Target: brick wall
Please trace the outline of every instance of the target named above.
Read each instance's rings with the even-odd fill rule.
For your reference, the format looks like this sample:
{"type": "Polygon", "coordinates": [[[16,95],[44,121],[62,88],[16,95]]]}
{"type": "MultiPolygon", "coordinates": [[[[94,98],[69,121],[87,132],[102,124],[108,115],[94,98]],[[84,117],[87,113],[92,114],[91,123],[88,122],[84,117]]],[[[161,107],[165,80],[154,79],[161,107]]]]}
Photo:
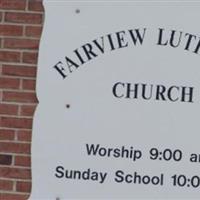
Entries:
{"type": "Polygon", "coordinates": [[[37,58],[40,35],[41,34],[43,19],[43,13],[42,0],[0,0],[0,200],[20,200],[27,199],[30,193],[31,187],[31,177],[30,154],[32,120],[35,107],[37,103],[35,92],[35,81],[37,66],[37,58]]]}

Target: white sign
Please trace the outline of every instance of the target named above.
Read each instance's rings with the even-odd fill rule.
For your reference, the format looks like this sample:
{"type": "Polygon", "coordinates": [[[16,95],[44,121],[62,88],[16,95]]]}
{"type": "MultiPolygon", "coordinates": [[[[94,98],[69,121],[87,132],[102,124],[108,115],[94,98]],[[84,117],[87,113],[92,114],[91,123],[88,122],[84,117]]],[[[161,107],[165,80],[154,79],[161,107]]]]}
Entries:
{"type": "Polygon", "coordinates": [[[200,3],[195,2],[133,1],[44,1],[45,11],[45,22],[40,47],[37,86],[37,94],[39,102],[34,119],[32,150],[32,175],[33,183],[31,199],[102,199],[171,199],[198,199],[200,195],[200,126],[200,28],[198,20],[200,19],[200,3]]]}

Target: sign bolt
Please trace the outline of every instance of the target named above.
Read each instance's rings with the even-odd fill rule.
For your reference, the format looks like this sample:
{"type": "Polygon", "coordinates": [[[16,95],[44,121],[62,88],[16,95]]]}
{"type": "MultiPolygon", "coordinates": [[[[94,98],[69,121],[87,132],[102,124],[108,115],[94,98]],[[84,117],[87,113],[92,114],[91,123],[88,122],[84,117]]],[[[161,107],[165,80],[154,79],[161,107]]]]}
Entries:
{"type": "Polygon", "coordinates": [[[76,9],[75,12],[77,14],[81,13],[80,12],[80,9],[76,9]]]}
{"type": "Polygon", "coordinates": [[[66,104],[66,108],[69,109],[70,108],[70,104],[66,104]]]}

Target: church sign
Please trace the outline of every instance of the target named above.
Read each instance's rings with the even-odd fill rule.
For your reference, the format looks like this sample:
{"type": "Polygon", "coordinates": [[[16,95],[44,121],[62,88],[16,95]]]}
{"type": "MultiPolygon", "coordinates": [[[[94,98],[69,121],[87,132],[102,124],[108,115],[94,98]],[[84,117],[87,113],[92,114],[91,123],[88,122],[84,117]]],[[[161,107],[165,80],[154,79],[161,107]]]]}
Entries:
{"type": "Polygon", "coordinates": [[[198,23],[200,16],[200,2],[146,1],[46,1],[44,2],[45,12],[45,22],[40,47],[37,80],[37,94],[39,102],[34,118],[32,148],[32,193],[30,199],[99,199],[103,200],[116,199],[122,200],[127,199],[194,199],[200,197],[200,122],[200,27],[198,23]]]}

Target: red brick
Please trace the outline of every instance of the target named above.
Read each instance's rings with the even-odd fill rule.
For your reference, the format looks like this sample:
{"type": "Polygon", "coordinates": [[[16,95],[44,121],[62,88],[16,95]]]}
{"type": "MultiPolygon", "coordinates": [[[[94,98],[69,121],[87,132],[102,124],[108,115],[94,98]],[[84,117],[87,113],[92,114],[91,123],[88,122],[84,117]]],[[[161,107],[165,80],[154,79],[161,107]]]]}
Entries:
{"type": "Polygon", "coordinates": [[[0,153],[0,165],[11,165],[12,161],[12,156],[10,155],[1,155],[0,153]]]}
{"type": "Polygon", "coordinates": [[[2,9],[6,9],[21,10],[25,10],[26,4],[26,0],[1,0],[0,3],[0,8],[2,9]]]}
{"type": "Polygon", "coordinates": [[[20,80],[15,78],[10,78],[0,77],[0,88],[5,89],[19,89],[20,84],[20,80]]]}
{"type": "Polygon", "coordinates": [[[0,101],[2,101],[3,93],[0,89],[0,101]]]}
{"type": "Polygon", "coordinates": [[[1,125],[1,127],[12,128],[16,128],[31,129],[32,127],[32,119],[22,118],[6,117],[1,117],[0,127],[1,125]]]}
{"type": "Polygon", "coordinates": [[[17,115],[18,113],[18,106],[16,105],[6,104],[0,103],[0,114],[11,115],[17,115]]]}
{"type": "Polygon", "coordinates": [[[36,77],[36,67],[23,66],[11,65],[3,65],[2,70],[2,74],[5,75],[17,76],[30,77],[36,77]]]}
{"type": "Polygon", "coordinates": [[[16,156],[15,159],[15,164],[14,162],[15,166],[30,167],[31,165],[31,160],[30,156],[16,156]]]}
{"type": "Polygon", "coordinates": [[[10,25],[0,25],[0,36],[22,36],[23,32],[23,28],[22,26],[10,25]]]}
{"type": "Polygon", "coordinates": [[[16,131],[12,130],[0,129],[0,140],[14,140],[14,136],[15,132],[16,131]]]}
{"type": "Polygon", "coordinates": [[[25,30],[25,35],[29,37],[34,37],[39,38],[41,36],[42,28],[41,26],[27,26],[25,30]]]}
{"type": "Polygon", "coordinates": [[[31,142],[32,136],[32,132],[27,130],[19,130],[17,133],[17,137],[18,141],[31,142]]]}
{"type": "Polygon", "coordinates": [[[3,101],[15,102],[26,103],[36,103],[37,101],[36,95],[35,93],[25,92],[5,92],[7,91],[3,92],[3,101]]]}
{"type": "Polygon", "coordinates": [[[29,195],[14,194],[0,193],[0,199],[3,200],[27,200],[29,196],[29,195]]]}
{"type": "Polygon", "coordinates": [[[6,153],[14,153],[29,154],[30,152],[30,144],[22,143],[6,142],[0,142],[0,151],[6,153]]]}
{"type": "Polygon", "coordinates": [[[9,38],[5,38],[4,41],[4,48],[15,49],[38,49],[39,45],[39,41],[38,40],[30,39],[21,39],[9,38]]]}
{"type": "Polygon", "coordinates": [[[2,16],[3,16],[2,12],[0,12],[0,23],[2,20],[2,16]]]}
{"type": "Polygon", "coordinates": [[[18,137],[18,141],[29,142],[31,142],[31,138],[32,139],[31,135],[25,134],[20,134],[18,137]]]}
{"type": "Polygon", "coordinates": [[[22,83],[22,88],[25,90],[35,90],[36,85],[36,81],[34,80],[24,79],[22,83]]]}
{"type": "Polygon", "coordinates": [[[0,190],[9,191],[13,189],[13,181],[4,180],[0,180],[0,190]]]}
{"type": "Polygon", "coordinates": [[[43,11],[43,9],[42,0],[29,0],[28,9],[31,11],[43,11]]]}
{"type": "Polygon", "coordinates": [[[0,62],[20,62],[20,53],[18,52],[4,51],[0,51],[0,62]]]}
{"type": "MultiPolygon", "coordinates": [[[[7,89],[19,89],[18,81],[21,81],[22,90],[33,90],[28,92],[12,91],[1,90],[3,100],[8,99],[9,102],[22,103],[21,115],[31,117],[33,113],[33,108],[26,107],[26,103],[37,102],[34,91],[35,89],[35,80],[32,79],[36,76],[36,66],[26,66],[20,62],[32,64],[33,63],[37,63],[37,55],[36,51],[30,51],[22,53],[22,51],[10,50],[2,50],[3,48],[18,49],[25,49],[38,50],[38,40],[41,34],[42,29],[40,25],[42,22],[43,17],[41,13],[37,13],[25,11],[25,9],[31,9],[31,11],[42,12],[42,3],[37,0],[0,0],[0,9],[2,5],[6,11],[5,17],[6,25],[0,24],[0,36],[8,36],[6,37],[2,37],[0,44],[0,63],[8,62],[2,66],[2,75],[0,79],[0,88],[7,89]],[[24,32],[26,40],[21,37],[24,32]],[[28,37],[33,38],[36,40],[27,40],[28,37]],[[15,84],[8,81],[17,81],[15,84]],[[20,66],[13,64],[18,62],[20,66]],[[23,29],[20,24],[24,24],[23,29]],[[26,78],[30,76],[32,80],[26,78]],[[33,41],[37,41],[35,45],[33,41]],[[11,24],[16,22],[16,25],[11,24]],[[19,12],[16,10],[23,10],[19,12]],[[5,51],[9,53],[4,54],[5,51]],[[27,2],[28,4],[27,8],[26,7],[27,2]]],[[[25,155],[30,154],[31,129],[30,131],[20,127],[31,127],[32,120],[25,122],[22,120],[28,120],[15,117],[6,117],[0,116],[0,123],[7,127],[0,129],[0,151],[13,156],[15,167],[5,166],[11,164],[8,155],[3,154],[0,158],[0,163],[4,163],[5,165],[0,167],[0,199],[5,200],[17,200],[28,199],[28,195],[22,193],[30,193],[31,187],[31,183],[29,180],[31,179],[30,166],[30,157],[25,155]],[[16,179],[16,190],[13,181],[5,180],[10,178],[16,179]],[[18,141],[13,141],[17,136],[18,141]],[[18,130],[14,129],[19,126],[18,130]],[[5,178],[2,182],[1,178],[5,178]],[[20,141],[24,141],[21,144],[20,141]],[[19,156],[20,154],[25,156],[19,156]],[[29,169],[24,169],[25,167],[29,169]]],[[[10,105],[5,102],[0,104],[0,115],[14,115],[18,114],[16,107],[19,105],[10,105]]],[[[2,10],[0,10],[0,23],[2,20],[2,10]]]]}
{"type": "Polygon", "coordinates": [[[24,13],[12,12],[6,12],[5,15],[5,21],[8,22],[18,23],[31,24],[41,24],[42,22],[42,14],[25,13],[24,11],[24,13]]]}
{"type": "Polygon", "coordinates": [[[21,107],[21,111],[20,115],[23,116],[33,116],[36,106],[34,105],[22,105],[21,107]]]}
{"type": "Polygon", "coordinates": [[[38,53],[24,52],[23,55],[23,62],[26,63],[33,64],[37,64],[38,53]]]}
{"type": "Polygon", "coordinates": [[[31,182],[17,182],[16,189],[17,193],[18,192],[30,193],[31,191],[31,182]]]}
{"type": "Polygon", "coordinates": [[[25,180],[30,179],[31,175],[31,174],[29,169],[14,168],[4,167],[0,167],[0,177],[9,178],[23,179],[25,180]]]}

